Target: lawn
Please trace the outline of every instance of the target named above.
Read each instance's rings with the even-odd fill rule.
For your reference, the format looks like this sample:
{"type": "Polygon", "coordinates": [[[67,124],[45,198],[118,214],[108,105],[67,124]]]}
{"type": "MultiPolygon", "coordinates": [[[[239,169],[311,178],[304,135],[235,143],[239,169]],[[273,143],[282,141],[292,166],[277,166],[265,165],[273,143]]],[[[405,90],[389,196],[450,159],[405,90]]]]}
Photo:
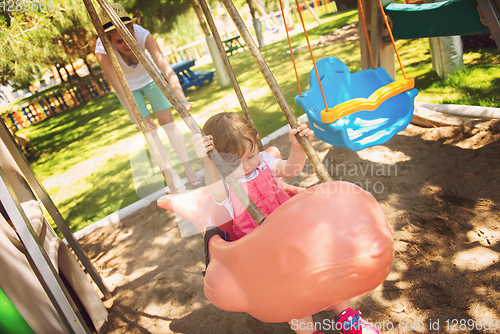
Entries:
{"type": "MultiPolygon", "coordinates": [[[[34,170],[73,231],[80,229],[138,200],[132,175],[131,162],[141,162],[144,151],[140,136],[114,94],[111,94],[21,130],[27,135],[38,149],[38,155],[30,159],[34,170]]],[[[427,39],[397,41],[397,45],[402,57],[407,75],[415,77],[419,94],[415,100],[419,101],[500,107],[500,56],[497,50],[468,52],[464,54],[465,69],[443,81],[432,69],[431,57],[427,39]]],[[[260,135],[264,137],[286,124],[286,120],[262,77],[249,52],[245,51],[230,56],[230,61],[260,135]]],[[[303,114],[302,110],[293,101],[298,92],[296,80],[288,51],[288,43],[284,40],[267,46],[262,50],[262,54],[296,115],[303,114]]],[[[195,102],[192,114],[221,111],[236,111],[240,109],[224,103],[233,92],[232,87],[220,88],[215,80],[210,84],[185,91],[188,100],[195,102]]],[[[357,39],[314,48],[314,56],[317,61],[326,56],[333,56],[342,59],[352,72],[360,70],[359,44],[357,39]]],[[[309,39],[314,40],[339,28],[357,21],[357,11],[349,11],[322,18],[324,24],[308,31],[309,39]]],[[[307,90],[309,72],[312,66],[308,49],[300,49],[295,54],[302,91],[307,90]]],[[[304,45],[305,41],[303,34],[292,36],[292,48],[304,45]]],[[[212,64],[201,66],[197,70],[212,70],[212,64]]],[[[185,140],[189,143],[190,133],[185,131],[185,140]]],[[[144,159],[144,164],[148,165],[150,160],[144,159]]],[[[190,148],[190,158],[195,156],[190,148]]],[[[402,76],[398,68],[397,76],[402,76]]],[[[168,143],[164,135],[163,140],[168,143]]]]}

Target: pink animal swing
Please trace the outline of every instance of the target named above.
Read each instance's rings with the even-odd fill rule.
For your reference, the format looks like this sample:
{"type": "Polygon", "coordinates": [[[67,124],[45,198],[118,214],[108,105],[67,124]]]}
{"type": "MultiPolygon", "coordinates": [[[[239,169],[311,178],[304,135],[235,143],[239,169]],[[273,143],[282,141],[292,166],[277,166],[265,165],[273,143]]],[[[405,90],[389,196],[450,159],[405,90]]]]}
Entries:
{"type": "MultiPolygon", "coordinates": [[[[252,232],[237,240],[232,230],[232,220],[226,209],[215,203],[206,187],[179,194],[161,196],[157,202],[159,206],[176,213],[193,223],[205,237],[206,267],[204,281],[204,289],[207,299],[219,309],[236,312],[245,312],[264,322],[284,322],[305,317],[332,308],[339,303],[362,295],[374,289],[383,282],[391,270],[393,257],[393,241],[392,230],[384,213],[373,196],[356,185],[346,182],[330,181],[305,189],[281,183],[283,189],[294,196],[265,218],[264,223],[255,228],[252,232]]],[[[280,157],[279,151],[274,147],[266,151],[276,157],[280,157]]]]}
{"type": "Polygon", "coordinates": [[[226,209],[215,203],[205,186],[186,193],[159,197],[157,202],[159,206],[180,215],[194,224],[204,236],[211,235],[209,239],[205,238],[207,255],[207,266],[204,281],[205,295],[210,302],[220,309],[236,312],[245,312],[264,322],[286,322],[333,308],[336,304],[364,294],[374,289],[383,282],[391,270],[393,257],[393,241],[391,228],[377,201],[367,192],[352,183],[335,181],[325,183],[306,189],[284,185],[285,191],[295,195],[266,218],[264,223],[242,238],[235,240],[232,230],[232,221],[226,209]],[[212,228],[218,227],[220,232],[212,228]]]}
{"type": "MultiPolygon", "coordinates": [[[[331,181],[300,191],[269,215],[264,222],[250,233],[235,241],[229,241],[228,234],[214,228],[218,226],[228,229],[231,224],[230,215],[215,203],[205,187],[178,194],[163,196],[158,199],[158,205],[186,218],[196,225],[201,233],[205,233],[205,248],[208,260],[204,284],[206,297],[216,306],[224,310],[247,313],[264,322],[283,322],[304,317],[333,307],[340,302],[365,294],[383,282],[391,270],[393,257],[392,231],[387,219],[376,200],[369,193],[348,182],[331,181]]],[[[104,0],[98,0],[126,42],[155,79],[194,133],[199,133],[199,127],[194,125],[187,111],[163,78],[159,75],[150,61],[115,13],[104,0]]],[[[111,49],[91,3],[85,0],[87,8],[106,48],[111,49]]],[[[143,132],[146,127],[128,85],[124,85],[143,132]]],[[[216,163],[221,163],[217,153],[213,151],[216,163]]],[[[226,7],[232,6],[232,2],[223,0],[226,7]]],[[[232,182],[235,176],[229,175],[225,179],[232,182]]],[[[225,176],[230,169],[222,167],[225,176]]],[[[120,67],[116,65],[117,73],[121,74],[120,67]]]]}

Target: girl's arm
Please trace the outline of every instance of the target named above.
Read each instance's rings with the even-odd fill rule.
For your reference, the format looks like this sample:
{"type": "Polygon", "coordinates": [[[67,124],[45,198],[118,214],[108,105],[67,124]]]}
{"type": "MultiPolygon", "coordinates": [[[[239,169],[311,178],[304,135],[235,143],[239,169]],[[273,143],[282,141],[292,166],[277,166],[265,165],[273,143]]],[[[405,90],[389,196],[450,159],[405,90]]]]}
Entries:
{"type": "Polygon", "coordinates": [[[303,168],[305,164],[306,158],[306,154],[295,135],[298,133],[300,137],[306,136],[307,138],[311,139],[314,133],[306,124],[299,121],[299,125],[298,129],[291,129],[289,132],[289,139],[292,144],[292,148],[288,159],[279,161],[276,168],[276,175],[279,177],[290,178],[299,175],[303,168]]]}
{"type": "MultiPolygon", "coordinates": [[[[168,61],[161,51],[154,37],[149,33],[146,39],[145,46],[151,55],[154,61],[162,73],[177,97],[182,101],[187,100],[182,89],[181,85],[175,72],[170,65],[168,61]]],[[[191,102],[183,102],[184,105],[189,112],[192,107],[193,103],[191,102]]]]}
{"type": "Polygon", "coordinates": [[[205,181],[208,189],[215,201],[221,203],[226,199],[227,195],[223,180],[221,175],[218,170],[213,164],[207,154],[207,152],[213,149],[213,145],[212,136],[207,136],[203,137],[199,134],[192,136],[191,140],[194,146],[197,156],[202,160],[204,164],[205,176],[205,181]]]}

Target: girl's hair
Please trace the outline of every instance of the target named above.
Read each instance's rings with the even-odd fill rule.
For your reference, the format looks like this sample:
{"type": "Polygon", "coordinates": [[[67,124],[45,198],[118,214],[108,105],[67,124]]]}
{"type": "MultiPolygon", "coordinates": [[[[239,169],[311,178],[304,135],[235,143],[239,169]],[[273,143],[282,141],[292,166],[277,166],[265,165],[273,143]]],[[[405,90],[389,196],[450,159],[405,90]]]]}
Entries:
{"type": "Polygon", "coordinates": [[[249,124],[249,122],[239,114],[232,112],[224,112],[212,116],[205,124],[203,128],[204,135],[212,135],[215,148],[219,153],[229,153],[238,155],[239,157],[243,156],[247,148],[257,146],[258,140],[258,134],[255,128],[249,124]]]}

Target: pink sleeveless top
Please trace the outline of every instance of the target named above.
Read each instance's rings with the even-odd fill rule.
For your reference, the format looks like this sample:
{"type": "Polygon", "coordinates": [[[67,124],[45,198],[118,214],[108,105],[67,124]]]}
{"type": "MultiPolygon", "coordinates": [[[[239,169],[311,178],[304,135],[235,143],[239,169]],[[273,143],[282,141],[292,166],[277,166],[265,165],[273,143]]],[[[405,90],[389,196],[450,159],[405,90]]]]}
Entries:
{"type": "MultiPolygon", "coordinates": [[[[287,200],[291,197],[278,185],[278,184],[269,167],[263,162],[265,164],[265,168],[261,171],[257,177],[247,182],[241,183],[243,188],[256,205],[263,213],[266,217],[287,200]]],[[[233,229],[238,239],[252,231],[258,225],[246,210],[231,190],[230,192],[231,200],[233,208],[233,229]]]]}

